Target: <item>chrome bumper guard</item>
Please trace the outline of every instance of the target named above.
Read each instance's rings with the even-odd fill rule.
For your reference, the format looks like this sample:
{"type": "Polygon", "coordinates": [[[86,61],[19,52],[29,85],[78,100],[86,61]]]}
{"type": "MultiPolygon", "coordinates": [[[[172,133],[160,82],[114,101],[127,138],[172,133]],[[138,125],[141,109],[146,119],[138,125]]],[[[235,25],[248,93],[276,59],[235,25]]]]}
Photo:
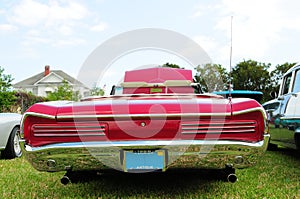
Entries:
{"type": "Polygon", "coordinates": [[[214,141],[204,140],[190,140],[162,141],[131,141],[109,142],[93,142],[71,143],[54,144],[40,147],[31,147],[23,142],[21,145],[23,152],[28,160],[37,170],[50,172],[71,170],[73,171],[90,170],[115,169],[125,171],[123,157],[124,151],[140,151],[145,152],[159,150],[165,150],[166,168],[198,168],[221,169],[227,165],[231,165],[235,168],[243,168],[251,166],[257,162],[266,149],[269,141],[269,134],[264,134],[264,140],[256,143],[252,143],[239,141],[232,141],[218,140],[214,141]]]}

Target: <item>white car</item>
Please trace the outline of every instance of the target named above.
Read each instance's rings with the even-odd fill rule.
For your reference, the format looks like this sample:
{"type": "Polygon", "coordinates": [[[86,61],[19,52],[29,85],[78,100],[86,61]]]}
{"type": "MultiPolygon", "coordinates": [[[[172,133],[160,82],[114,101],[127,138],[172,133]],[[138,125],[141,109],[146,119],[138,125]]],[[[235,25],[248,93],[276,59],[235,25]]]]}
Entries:
{"type": "Polygon", "coordinates": [[[19,141],[20,141],[19,128],[20,130],[20,123],[22,115],[21,114],[13,113],[0,113],[0,143],[1,157],[7,159],[11,159],[16,157],[20,157],[22,154],[19,141]]]}
{"type": "Polygon", "coordinates": [[[268,113],[270,126],[270,141],[269,148],[271,149],[275,148],[279,145],[286,147],[300,150],[300,87],[300,64],[296,64],[296,65],[289,69],[283,76],[282,82],[280,86],[279,93],[278,97],[270,101],[266,102],[263,106],[268,113]]]}

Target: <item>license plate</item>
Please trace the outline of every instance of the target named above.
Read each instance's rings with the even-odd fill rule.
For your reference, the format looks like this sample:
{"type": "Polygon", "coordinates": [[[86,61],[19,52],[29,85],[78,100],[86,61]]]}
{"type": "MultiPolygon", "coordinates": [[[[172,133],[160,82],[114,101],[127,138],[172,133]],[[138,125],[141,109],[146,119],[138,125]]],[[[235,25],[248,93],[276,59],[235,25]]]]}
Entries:
{"type": "Polygon", "coordinates": [[[124,160],[123,164],[125,173],[126,172],[134,172],[149,171],[160,170],[164,171],[166,165],[164,164],[166,163],[165,156],[165,150],[147,151],[139,150],[137,151],[124,151],[124,160]]]}

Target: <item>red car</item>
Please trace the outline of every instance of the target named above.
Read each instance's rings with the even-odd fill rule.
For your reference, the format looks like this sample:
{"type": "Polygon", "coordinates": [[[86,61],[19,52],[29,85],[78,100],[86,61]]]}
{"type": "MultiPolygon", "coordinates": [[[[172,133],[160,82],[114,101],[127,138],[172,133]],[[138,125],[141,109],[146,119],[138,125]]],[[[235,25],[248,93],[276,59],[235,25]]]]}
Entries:
{"type": "Polygon", "coordinates": [[[266,149],[269,137],[266,126],[266,113],[260,104],[253,99],[241,98],[227,99],[215,94],[201,94],[199,85],[193,83],[192,71],[188,70],[157,67],[148,69],[126,71],[123,84],[113,87],[111,96],[86,98],[79,102],[73,102],[67,101],[38,103],[29,108],[23,117],[21,124],[21,131],[24,137],[24,152],[27,158],[38,171],[68,171],[62,179],[63,184],[68,182],[70,174],[77,171],[92,170],[100,170],[112,168],[126,172],[137,172],[162,171],[171,168],[224,168],[228,175],[228,179],[233,182],[237,179],[234,169],[252,166],[266,149]]]}

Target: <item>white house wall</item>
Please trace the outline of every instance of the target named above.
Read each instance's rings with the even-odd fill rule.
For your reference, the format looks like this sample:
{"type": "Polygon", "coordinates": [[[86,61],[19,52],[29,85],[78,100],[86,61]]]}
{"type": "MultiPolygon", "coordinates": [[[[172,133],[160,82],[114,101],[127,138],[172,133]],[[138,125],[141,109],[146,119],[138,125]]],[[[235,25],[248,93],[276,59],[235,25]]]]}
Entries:
{"type": "MultiPolygon", "coordinates": [[[[64,79],[60,76],[55,73],[51,72],[51,73],[41,79],[33,84],[34,85],[24,85],[21,87],[15,89],[20,90],[25,90],[23,91],[34,93],[32,94],[37,95],[43,97],[47,97],[47,92],[54,92],[60,84],[61,86],[64,79]]],[[[83,86],[81,86],[73,85],[72,82],[67,82],[69,83],[69,85],[73,87],[75,91],[79,91],[79,95],[82,97],[85,97],[89,95],[90,91],[89,89],[83,86]]]]}
{"type": "Polygon", "coordinates": [[[35,84],[38,85],[36,84],[50,83],[54,83],[58,84],[62,82],[63,80],[62,78],[57,75],[53,73],[50,73],[50,74],[43,78],[35,84]]]}

